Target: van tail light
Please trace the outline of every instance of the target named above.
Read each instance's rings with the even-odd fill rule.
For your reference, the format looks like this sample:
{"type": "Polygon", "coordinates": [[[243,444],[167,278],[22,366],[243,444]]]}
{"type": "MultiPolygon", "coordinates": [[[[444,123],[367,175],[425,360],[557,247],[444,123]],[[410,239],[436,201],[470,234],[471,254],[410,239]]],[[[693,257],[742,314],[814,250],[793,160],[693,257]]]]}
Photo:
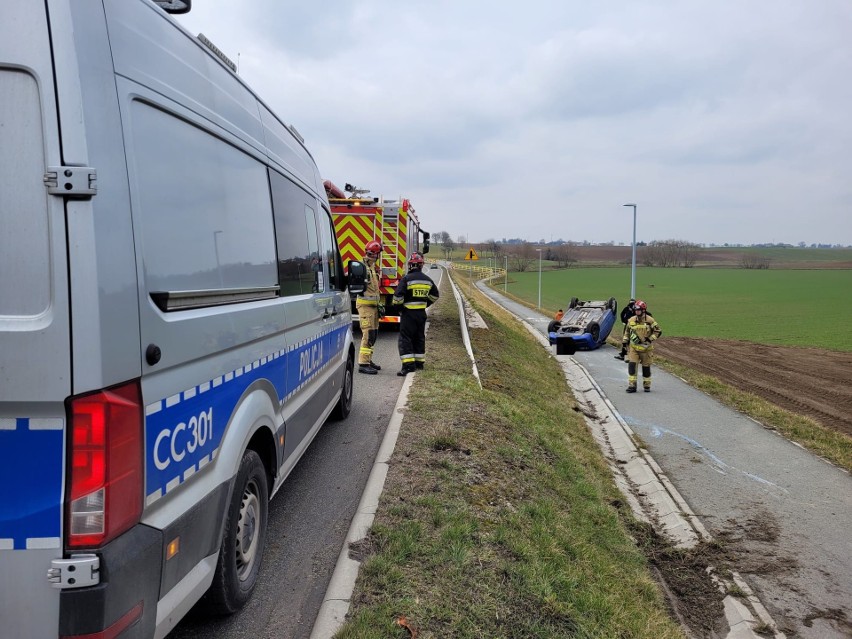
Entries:
{"type": "Polygon", "coordinates": [[[138,380],[128,384],[91,394],[71,398],[68,403],[70,416],[70,475],[68,483],[65,532],[67,549],[100,547],[138,523],[142,512],[143,472],[143,422],[140,390],[138,380]]]}

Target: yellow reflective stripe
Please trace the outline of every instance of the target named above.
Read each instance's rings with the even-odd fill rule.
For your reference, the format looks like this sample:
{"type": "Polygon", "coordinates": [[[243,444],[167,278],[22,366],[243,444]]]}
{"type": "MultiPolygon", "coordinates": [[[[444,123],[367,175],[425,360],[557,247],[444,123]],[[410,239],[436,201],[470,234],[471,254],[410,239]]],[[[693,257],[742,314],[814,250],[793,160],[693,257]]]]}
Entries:
{"type": "Polygon", "coordinates": [[[419,310],[428,308],[426,302],[409,302],[403,305],[406,309],[415,310],[419,310]]]}

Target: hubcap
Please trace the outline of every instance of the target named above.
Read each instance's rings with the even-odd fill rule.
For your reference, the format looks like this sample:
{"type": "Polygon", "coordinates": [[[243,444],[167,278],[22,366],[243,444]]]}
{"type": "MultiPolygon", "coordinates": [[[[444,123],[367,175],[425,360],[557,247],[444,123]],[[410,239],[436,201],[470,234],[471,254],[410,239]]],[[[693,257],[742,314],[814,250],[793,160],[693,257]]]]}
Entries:
{"type": "Polygon", "coordinates": [[[256,559],[258,527],[260,516],[260,501],[258,497],[258,485],[252,481],[247,484],[241,501],[236,539],[236,561],[237,573],[240,580],[244,581],[250,574],[256,559]]]}
{"type": "Polygon", "coordinates": [[[352,398],[353,372],[351,367],[347,367],[344,380],[343,399],[347,407],[351,404],[352,398]]]}

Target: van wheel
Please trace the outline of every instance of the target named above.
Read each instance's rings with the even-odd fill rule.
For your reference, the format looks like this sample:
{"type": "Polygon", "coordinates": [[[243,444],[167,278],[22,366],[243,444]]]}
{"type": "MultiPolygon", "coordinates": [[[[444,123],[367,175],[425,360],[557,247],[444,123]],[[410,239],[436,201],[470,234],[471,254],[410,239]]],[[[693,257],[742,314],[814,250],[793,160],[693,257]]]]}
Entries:
{"type": "Polygon", "coordinates": [[[339,399],[332,413],[332,418],[336,420],[343,420],[347,418],[351,411],[353,394],[354,370],[354,356],[350,355],[347,360],[347,363],[344,371],[339,399]]]}
{"type": "Polygon", "coordinates": [[[578,298],[574,297],[572,297],[569,302],[568,308],[571,309],[575,308],[578,304],[579,302],[578,298]]]}
{"type": "Polygon", "coordinates": [[[208,592],[208,609],[223,615],[233,614],[247,603],[256,585],[264,549],[268,512],[268,492],[266,471],[258,454],[252,450],[246,450],[242,459],[229,506],[214,579],[208,592]]]}

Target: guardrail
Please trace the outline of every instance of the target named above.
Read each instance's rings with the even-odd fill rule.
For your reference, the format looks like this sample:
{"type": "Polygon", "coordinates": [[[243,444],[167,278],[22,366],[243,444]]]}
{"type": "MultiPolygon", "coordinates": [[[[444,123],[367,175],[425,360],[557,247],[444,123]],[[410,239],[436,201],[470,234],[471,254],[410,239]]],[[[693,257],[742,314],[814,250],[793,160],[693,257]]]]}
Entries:
{"type": "Polygon", "coordinates": [[[471,277],[483,278],[506,277],[506,269],[502,268],[476,264],[472,263],[445,262],[441,262],[441,265],[452,269],[461,273],[470,273],[471,277]]]}

